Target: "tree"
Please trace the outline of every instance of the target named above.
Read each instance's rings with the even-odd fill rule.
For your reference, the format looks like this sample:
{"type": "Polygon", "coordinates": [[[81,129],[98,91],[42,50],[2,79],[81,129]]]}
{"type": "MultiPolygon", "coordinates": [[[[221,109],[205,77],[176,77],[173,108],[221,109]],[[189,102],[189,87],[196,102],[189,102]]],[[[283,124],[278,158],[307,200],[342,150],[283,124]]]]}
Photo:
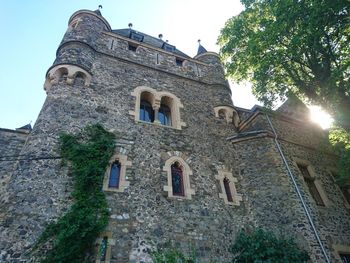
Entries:
{"type": "Polygon", "coordinates": [[[220,50],[228,76],[233,77],[236,81],[247,80],[252,83],[255,96],[267,106],[271,106],[276,99],[283,99],[287,96],[293,94],[316,105],[320,105],[340,122],[344,126],[350,125],[350,53],[349,49],[350,31],[350,21],[349,16],[350,2],[346,0],[241,0],[245,7],[244,11],[228,20],[222,30],[219,38],[220,50]]]}
{"type": "Polygon", "coordinates": [[[238,81],[247,80],[252,83],[254,95],[267,106],[272,106],[277,99],[284,99],[289,96],[296,96],[307,102],[320,106],[333,116],[336,126],[331,134],[330,139],[339,155],[338,174],[344,184],[350,177],[350,140],[346,139],[350,137],[350,1],[346,0],[241,0],[245,7],[244,11],[227,21],[219,37],[220,51],[228,76],[238,81]]]}
{"type": "Polygon", "coordinates": [[[234,255],[233,262],[238,263],[268,262],[282,263],[295,262],[307,262],[309,259],[307,252],[299,248],[292,239],[281,238],[277,238],[272,232],[266,231],[262,229],[257,229],[250,233],[241,231],[235,241],[235,242],[231,248],[231,251],[234,255]]]}

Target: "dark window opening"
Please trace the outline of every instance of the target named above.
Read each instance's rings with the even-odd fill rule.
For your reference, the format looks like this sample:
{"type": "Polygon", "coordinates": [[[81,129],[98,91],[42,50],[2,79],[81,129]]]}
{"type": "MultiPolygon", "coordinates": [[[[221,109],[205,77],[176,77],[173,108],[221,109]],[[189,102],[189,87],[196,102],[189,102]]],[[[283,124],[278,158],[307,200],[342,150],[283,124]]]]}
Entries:
{"type": "Polygon", "coordinates": [[[183,65],[183,60],[178,58],[176,58],[176,65],[182,67],[183,65]]]}
{"type": "Polygon", "coordinates": [[[108,243],[108,239],[107,237],[103,237],[103,238],[100,245],[99,253],[99,257],[101,262],[105,262],[106,260],[107,249],[108,243]]]}
{"type": "Polygon", "coordinates": [[[143,35],[138,33],[134,31],[133,30],[130,34],[130,38],[139,42],[142,42],[144,38],[144,37],[143,35]]]}
{"type": "Polygon", "coordinates": [[[80,73],[77,73],[74,80],[74,84],[77,85],[84,85],[85,81],[85,77],[83,73],[79,72],[80,73]]]}
{"type": "Polygon", "coordinates": [[[129,43],[128,48],[128,50],[135,52],[136,52],[137,48],[137,45],[129,43]]]}
{"type": "Polygon", "coordinates": [[[222,109],[218,111],[218,115],[219,119],[225,119],[226,117],[225,111],[226,110],[222,109]]]}
{"type": "Polygon", "coordinates": [[[227,197],[228,202],[233,202],[232,193],[231,194],[230,184],[230,180],[229,182],[228,178],[225,177],[223,181],[226,195],[227,197]]]}
{"type": "Polygon", "coordinates": [[[176,48],[175,47],[175,46],[169,44],[165,42],[164,42],[162,46],[162,48],[166,51],[170,52],[174,52],[176,48]]]}
{"type": "Polygon", "coordinates": [[[305,182],[307,185],[309,189],[309,191],[311,195],[315,201],[317,205],[321,206],[325,206],[325,205],[317,188],[314,181],[316,180],[312,177],[311,176],[306,166],[298,164],[298,167],[302,174],[305,182]]]}
{"type": "Polygon", "coordinates": [[[121,166],[119,162],[117,161],[113,163],[110,169],[109,183],[108,186],[111,187],[115,188],[119,188],[120,174],[121,166]]]}
{"type": "Polygon", "coordinates": [[[349,205],[350,203],[350,186],[341,186],[340,188],[345,198],[349,205]]]}
{"type": "Polygon", "coordinates": [[[163,104],[162,103],[159,109],[158,116],[159,120],[162,125],[171,126],[171,111],[169,107],[163,104]]]}
{"type": "Polygon", "coordinates": [[[184,192],[183,177],[183,173],[179,163],[175,162],[171,167],[172,183],[173,196],[184,196],[184,192]]]}
{"type": "Polygon", "coordinates": [[[154,111],[150,103],[144,100],[141,100],[140,107],[140,120],[148,122],[153,122],[154,120],[154,111]]]}
{"type": "Polygon", "coordinates": [[[350,263],[350,254],[340,253],[339,255],[343,263],[350,263]]]}

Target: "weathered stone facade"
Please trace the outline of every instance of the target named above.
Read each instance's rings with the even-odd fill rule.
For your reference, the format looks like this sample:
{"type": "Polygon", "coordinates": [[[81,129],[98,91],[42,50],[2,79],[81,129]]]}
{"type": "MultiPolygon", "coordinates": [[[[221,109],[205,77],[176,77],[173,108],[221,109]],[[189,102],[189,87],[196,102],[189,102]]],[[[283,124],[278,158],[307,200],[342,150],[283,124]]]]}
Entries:
{"type": "MultiPolygon", "coordinates": [[[[228,250],[239,230],[248,226],[260,226],[295,237],[301,246],[309,251],[313,262],[337,262],[341,262],[334,246],[350,246],[350,214],[343,196],[332,179],[330,172],[335,166],[336,157],[327,144],[327,136],[320,128],[309,123],[301,106],[286,104],[274,113],[269,113],[258,107],[249,110],[233,107],[231,93],[218,56],[211,52],[204,52],[192,59],[178,50],[166,51],[155,39],[139,32],[145,39],[140,42],[132,39],[119,32],[132,32],[131,29],[113,31],[98,11],[80,10],[69,19],[69,27],[58,49],[56,61],[48,71],[45,86],[47,97],[31,133],[13,138],[1,133],[0,144],[16,143],[9,151],[2,147],[1,152],[13,151],[11,155],[26,156],[10,164],[2,163],[0,178],[6,178],[1,189],[0,238],[0,262],[36,262],[26,254],[49,221],[54,220],[68,208],[71,183],[67,168],[60,162],[57,141],[60,131],[77,132],[88,124],[100,123],[116,135],[115,156],[126,156],[128,163],[125,168],[123,191],[106,191],[110,209],[110,222],[105,234],[110,241],[109,262],[150,262],[149,249],[171,242],[186,253],[196,249],[199,262],[230,262],[231,256],[228,250]],[[179,111],[176,127],[143,121],[135,117],[136,91],[138,87],[145,87],[158,94],[170,94],[172,117],[175,110],[179,111]],[[322,189],[325,207],[316,205],[296,164],[298,160],[305,160],[315,171],[317,183],[322,189]],[[168,195],[172,191],[166,164],[169,159],[176,160],[182,165],[186,183],[184,196],[168,195]],[[234,202],[225,201],[222,177],[226,174],[231,178],[230,187],[234,202]],[[129,45],[133,46],[137,50],[129,50],[129,45]],[[176,59],[181,61],[177,66],[176,59]]],[[[151,106],[157,111],[162,102],[156,96],[151,106]]]]}

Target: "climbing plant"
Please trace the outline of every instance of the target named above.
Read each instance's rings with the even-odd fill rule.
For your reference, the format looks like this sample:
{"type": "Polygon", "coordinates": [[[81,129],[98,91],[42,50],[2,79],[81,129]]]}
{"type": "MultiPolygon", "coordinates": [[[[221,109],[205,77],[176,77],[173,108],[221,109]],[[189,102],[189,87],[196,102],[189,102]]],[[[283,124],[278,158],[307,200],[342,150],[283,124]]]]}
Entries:
{"type": "Polygon", "coordinates": [[[282,263],[307,262],[309,259],[307,252],[299,248],[291,238],[278,238],[271,232],[259,228],[249,233],[241,231],[230,249],[234,256],[233,261],[235,263],[251,263],[260,262],[260,263],[267,262],[282,263]]]}
{"type": "Polygon", "coordinates": [[[73,204],[66,213],[55,222],[48,225],[48,226],[39,238],[34,248],[44,252],[46,246],[50,248],[41,262],[48,263],[84,262],[87,256],[92,249],[96,239],[100,232],[104,230],[108,222],[108,207],[104,192],[101,191],[103,182],[103,178],[108,162],[114,151],[114,135],[108,132],[100,124],[96,124],[85,127],[80,133],[75,135],[64,133],[60,135],[60,150],[63,160],[68,161],[73,177],[73,190],[71,196],[73,200],[73,204]]]}

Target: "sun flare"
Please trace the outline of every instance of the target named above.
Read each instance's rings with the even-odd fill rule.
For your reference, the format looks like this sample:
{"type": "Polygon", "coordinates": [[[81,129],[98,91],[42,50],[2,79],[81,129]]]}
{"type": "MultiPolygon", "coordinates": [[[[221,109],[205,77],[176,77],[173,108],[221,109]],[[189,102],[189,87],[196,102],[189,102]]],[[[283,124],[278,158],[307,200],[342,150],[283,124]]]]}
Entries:
{"type": "Polygon", "coordinates": [[[309,106],[310,111],[311,115],[311,120],[316,123],[320,125],[323,129],[326,129],[330,127],[333,122],[333,118],[319,106],[309,106]]]}

